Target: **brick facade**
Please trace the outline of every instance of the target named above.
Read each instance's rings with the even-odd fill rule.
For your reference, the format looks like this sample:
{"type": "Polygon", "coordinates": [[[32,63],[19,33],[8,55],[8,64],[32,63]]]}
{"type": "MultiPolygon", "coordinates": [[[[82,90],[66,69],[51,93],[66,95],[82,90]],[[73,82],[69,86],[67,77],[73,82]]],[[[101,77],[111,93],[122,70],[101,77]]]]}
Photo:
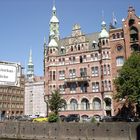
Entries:
{"type": "Polygon", "coordinates": [[[71,113],[78,113],[81,117],[94,116],[114,115],[116,113],[114,112],[115,108],[113,98],[114,91],[113,84],[113,80],[117,75],[118,70],[120,69],[124,62],[130,55],[133,49],[139,52],[140,48],[140,19],[135,14],[135,10],[131,7],[129,7],[127,19],[123,20],[121,28],[110,28],[107,35],[106,29],[105,22],[102,23],[102,29],[100,33],[84,34],[81,29],[81,28],[77,23],[73,27],[71,36],[59,40],[55,39],[49,40],[49,44],[44,43],[44,64],[45,86],[45,94],[49,96],[54,89],[59,89],[62,96],[66,101],[67,105],[64,109],[61,110],[60,115],[67,115],[71,113]]]}

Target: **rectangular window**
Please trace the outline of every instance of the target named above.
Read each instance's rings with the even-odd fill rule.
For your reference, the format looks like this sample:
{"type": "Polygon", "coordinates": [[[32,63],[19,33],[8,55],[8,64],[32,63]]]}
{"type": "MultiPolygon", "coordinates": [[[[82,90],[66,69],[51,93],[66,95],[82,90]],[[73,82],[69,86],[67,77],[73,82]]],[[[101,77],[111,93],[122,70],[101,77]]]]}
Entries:
{"type": "Polygon", "coordinates": [[[110,75],[110,65],[108,65],[108,75],[110,75]]]}
{"type": "Polygon", "coordinates": [[[81,93],[87,92],[87,84],[81,84],[80,87],[81,93]]]}
{"type": "Polygon", "coordinates": [[[86,55],[84,55],[83,60],[85,63],[87,60],[87,59],[86,55]]]}
{"type": "Polygon", "coordinates": [[[80,71],[80,76],[82,77],[87,76],[87,68],[81,68],[80,71]]]}
{"type": "Polygon", "coordinates": [[[95,55],[94,60],[97,61],[98,59],[98,53],[95,53],[95,55]]]}
{"type": "Polygon", "coordinates": [[[90,68],[92,69],[92,76],[98,76],[99,74],[98,67],[94,67],[90,68]]]}
{"type": "Polygon", "coordinates": [[[54,82],[56,79],[55,75],[55,71],[53,71],[53,78],[54,82]]]}
{"type": "Polygon", "coordinates": [[[111,81],[108,81],[108,90],[111,91],[111,81]]]}
{"type": "Polygon", "coordinates": [[[99,92],[99,82],[96,82],[92,83],[92,88],[93,92],[99,92]]]}
{"type": "Polygon", "coordinates": [[[64,85],[59,85],[59,87],[60,93],[64,93],[65,91],[65,89],[64,85]]]}
{"type": "Polygon", "coordinates": [[[107,75],[107,68],[105,64],[104,67],[104,75],[107,75]]]}
{"type": "Polygon", "coordinates": [[[75,69],[71,69],[70,71],[69,69],[69,77],[71,78],[75,78],[76,76],[76,70],[75,69]]]}
{"type": "Polygon", "coordinates": [[[91,55],[91,61],[95,60],[94,59],[94,57],[92,53],[91,55]]]}
{"type": "Polygon", "coordinates": [[[75,93],[76,91],[76,84],[74,83],[70,85],[70,93],[75,93]]]}
{"type": "Polygon", "coordinates": [[[59,79],[65,79],[65,71],[63,70],[61,71],[59,71],[59,79]]]}
{"type": "Polygon", "coordinates": [[[52,81],[52,71],[50,71],[49,74],[49,80],[52,81]]]}

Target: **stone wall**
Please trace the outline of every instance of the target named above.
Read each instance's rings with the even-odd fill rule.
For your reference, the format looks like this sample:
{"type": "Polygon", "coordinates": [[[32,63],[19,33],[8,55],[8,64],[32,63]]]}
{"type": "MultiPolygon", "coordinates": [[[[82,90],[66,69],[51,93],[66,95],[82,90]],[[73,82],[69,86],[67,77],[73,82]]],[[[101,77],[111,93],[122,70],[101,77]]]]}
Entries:
{"type": "Polygon", "coordinates": [[[59,123],[42,123],[22,122],[1,122],[0,125],[0,140],[10,139],[25,140],[23,139],[30,140],[140,140],[140,123],[133,123],[119,122],[115,123],[111,122],[105,123],[59,123]]]}

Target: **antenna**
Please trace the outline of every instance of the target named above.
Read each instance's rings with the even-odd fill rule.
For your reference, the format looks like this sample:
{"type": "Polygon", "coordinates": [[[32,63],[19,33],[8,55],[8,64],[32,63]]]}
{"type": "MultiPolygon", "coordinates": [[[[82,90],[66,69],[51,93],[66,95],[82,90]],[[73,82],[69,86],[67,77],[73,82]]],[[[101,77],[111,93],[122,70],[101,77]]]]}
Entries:
{"type": "Polygon", "coordinates": [[[104,11],[102,9],[102,21],[104,21],[104,11]]]}
{"type": "Polygon", "coordinates": [[[53,6],[55,6],[55,0],[53,0],[53,6]]]}

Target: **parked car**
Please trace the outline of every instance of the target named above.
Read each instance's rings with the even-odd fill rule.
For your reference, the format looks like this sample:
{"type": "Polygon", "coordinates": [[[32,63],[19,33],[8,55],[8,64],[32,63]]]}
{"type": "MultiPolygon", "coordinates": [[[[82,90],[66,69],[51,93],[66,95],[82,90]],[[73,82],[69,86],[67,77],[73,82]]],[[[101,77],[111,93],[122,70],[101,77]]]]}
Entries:
{"type": "Polygon", "coordinates": [[[66,117],[67,116],[61,115],[59,117],[62,122],[64,122],[66,117]]]}
{"type": "Polygon", "coordinates": [[[110,116],[105,116],[101,117],[100,121],[103,122],[112,122],[113,120],[114,119],[110,116]]]}
{"type": "Polygon", "coordinates": [[[84,117],[83,119],[82,117],[82,122],[91,122],[92,118],[93,117],[84,117]]]}
{"type": "Polygon", "coordinates": [[[34,117],[33,122],[48,122],[48,118],[46,117],[37,117],[39,118],[35,118],[34,117]]]}
{"type": "Polygon", "coordinates": [[[29,116],[24,115],[20,117],[17,117],[17,120],[20,121],[32,121],[34,119],[29,116]]]}
{"type": "Polygon", "coordinates": [[[73,122],[71,121],[78,122],[80,121],[80,115],[78,114],[69,114],[66,118],[65,116],[65,121],[68,122],[73,122]]]}

